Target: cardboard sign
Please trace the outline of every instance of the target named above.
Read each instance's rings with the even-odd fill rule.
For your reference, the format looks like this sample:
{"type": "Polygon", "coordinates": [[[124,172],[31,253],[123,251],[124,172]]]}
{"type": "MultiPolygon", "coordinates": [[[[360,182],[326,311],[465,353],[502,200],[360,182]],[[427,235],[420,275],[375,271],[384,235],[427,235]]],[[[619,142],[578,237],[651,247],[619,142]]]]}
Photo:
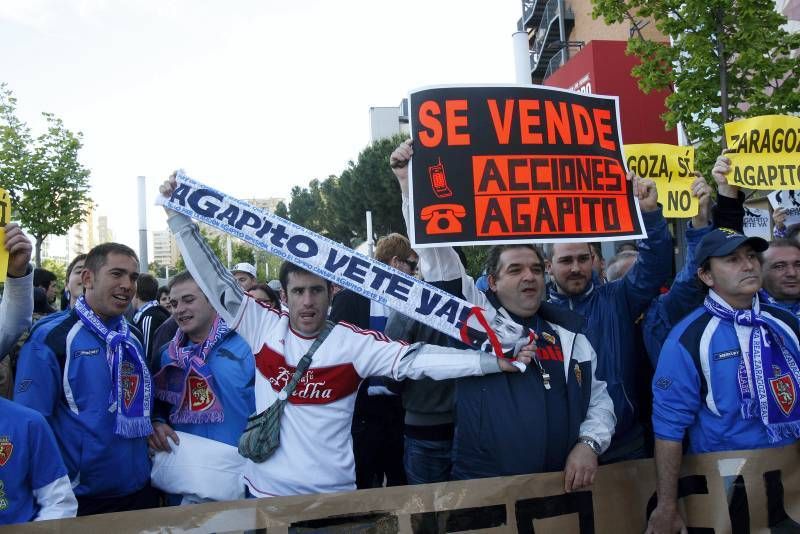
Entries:
{"type": "Polygon", "coordinates": [[[10,222],[11,210],[11,198],[7,190],[0,189],[0,282],[4,282],[6,280],[8,267],[9,255],[8,251],[3,245],[5,238],[5,232],[4,227],[10,222]]]}
{"type": "Polygon", "coordinates": [[[663,207],[663,216],[674,218],[689,218],[697,215],[699,208],[698,199],[691,194],[691,185],[695,178],[692,173],[694,169],[694,147],[680,146],[658,143],[649,144],[628,144],[624,146],[625,160],[627,167],[641,177],[653,179],[657,187],[659,200],[663,207]]]}
{"type": "Polygon", "coordinates": [[[770,227],[771,229],[770,213],[768,209],[749,206],[746,203],[744,207],[745,213],[743,220],[743,233],[748,237],[759,237],[768,241],[771,241],[770,227]]]}
{"type": "Polygon", "coordinates": [[[766,115],[725,124],[726,145],[733,151],[727,155],[733,164],[728,179],[732,185],[759,190],[793,190],[800,189],[800,117],[777,115],[766,115]]]}
{"type": "MultiPolygon", "coordinates": [[[[365,532],[420,534],[469,531],[513,533],[547,532],[641,534],[656,503],[656,478],[653,460],[637,460],[599,467],[594,485],[573,493],[564,493],[563,472],[375,489],[344,493],[242,500],[90,516],[64,520],[36,522],[0,527],[0,532],[32,533],[143,532],[238,532],[251,530],[265,532],[324,532],[330,534],[365,532]]],[[[796,444],[788,447],[687,456],[683,459],[678,489],[679,509],[690,532],[797,532],[800,527],[800,446],[796,444]]]]}
{"type": "Polygon", "coordinates": [[[644,237],[642,220],[624,167],[616,97],[596,96],[537,86],[464,86],[421,89],[410,94],[410,118],[414,149],[411,168],[410,205],[413,224],[409,231],[413,247],[460,244],[518,243],[522,242],[619,240],[644,237]]]}
{"type": "Polygon", "coordinates": [[[774,191],[767,196],[771,206],[775,210],[779,208],[784,208],[786,215],[786,219],[784,223],[786,227],[800,222],[800,191],[790,190],[782,190],[778,191],[774,191]]]}

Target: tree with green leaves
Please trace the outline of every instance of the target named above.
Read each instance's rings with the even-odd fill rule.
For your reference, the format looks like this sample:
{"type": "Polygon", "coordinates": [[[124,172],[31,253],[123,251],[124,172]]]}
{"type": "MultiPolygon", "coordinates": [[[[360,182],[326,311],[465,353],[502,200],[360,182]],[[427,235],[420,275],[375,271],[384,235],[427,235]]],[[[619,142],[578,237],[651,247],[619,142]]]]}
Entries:
{"type": "Polygon", "coordinates": [[[316,179],[311,181],[308,188],[293,187],[288,205],[278,204],[276,214],[350,247],[355,246],[366,240],[366,211],[372,211],[374,233],[379,237],[394,232],[406,234],[400,204],[400,191],[396,179],[388,165],[388,157],[394,149],[405,137],[400,135],[392,138],[378,140],[366,147],[359,155],[355,162],[350,161],[346,169],[338,176],[330,176],[322,182],[316,179]]]}
{"type": "MultiPolygon", "coordinates": [[[[231,237],[232,242],[231,249],[232,266],[238,263],[245,262],[255,265],[257,270],[257,279],[262,282],[277,278],[279,269],[282,259],[256,248],[241,240],[231,237]]],[[[227,249],[226,236],[219,233],[209,231],[209,227],[201,224],[200,232],[217,258],[225,265],[227,265],[227,249]]],[[[180,255],[174,269],[170,269],[171,275],[186,270],[185,262],[180,255]]]]}
{"type": "Polygon", "coordinates": [[[12,200],[12,215],[35,239],[35,260],[37,265],[41,265],[41,245],[48,235],[65,235],[72,226],[86,219],[91,203],[89,192],[89,171],[78,161],[78,153],[82,146],[82,133],[74,133],[66,128],[61,120],[50,113],[42,113],[47,125],[47,131],[34,138],[29,127],[16,116],[16,99],[5,84],[0,84],[0,186],[8,190],[12,200]]]}
{"type": "Polygon", "coordinates": [[[628,53],[637,55],[642,61],[632,72],[643,91],[666,89],[673,90],[666,100],[668,111],[663,117],[669,129],[682,124],[690,143],[697,146],[696,167],[700,170],[708,170],[724,147],[723,127],[726,122],[759,115],[797,113],[800,109],[800,62],[790,54],[800,48],[800,34],[790,34],[782,28],[787,19],[775,10],[774,0],[592,0],[594,17],[602,17],[607,24],[628,22],[635,31],[628,43],[628,53]],[[640,30],[642,19],[652,18],[657,28],[672,39],[672,44],[645,39],[640,30]]]}
{"type": "Polygon", "coordinates": [[[56,283],[59,291],[62,290],[66,282],[66,273],[67,265],[62,261],[48,258],[43,261],[40,267],[51,272],[56,275],[56,283]]]}

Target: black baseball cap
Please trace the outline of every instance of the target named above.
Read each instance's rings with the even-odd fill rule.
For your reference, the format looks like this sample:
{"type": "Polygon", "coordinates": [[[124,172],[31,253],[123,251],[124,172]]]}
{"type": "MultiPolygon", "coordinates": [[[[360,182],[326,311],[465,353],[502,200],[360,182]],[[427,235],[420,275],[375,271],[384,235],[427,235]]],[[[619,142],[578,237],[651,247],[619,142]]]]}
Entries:
{"type": "Polygon", "coordinates": [[[755,252],[763,252],[769,247],[769,243],[764,239],[757,237],[748,237],[728,228],[718,228],[713,230],[702,238],[696,249],[695,256],[696,263],[700,265],[709,258],[727,256],[743,245],[750,245],[755,252]]]}

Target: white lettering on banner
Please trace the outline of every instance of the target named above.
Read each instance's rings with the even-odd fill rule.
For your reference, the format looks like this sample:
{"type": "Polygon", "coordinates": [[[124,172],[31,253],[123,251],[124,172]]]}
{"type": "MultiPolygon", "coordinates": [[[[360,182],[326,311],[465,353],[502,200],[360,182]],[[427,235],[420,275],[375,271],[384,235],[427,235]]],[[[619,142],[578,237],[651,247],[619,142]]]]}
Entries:
{"type": "Polygon", "coordinates": [[[514,351],[526,343],[527,334],[522,327],[492,309],[485,310],[369,257],[360,254],[342,245],[298,225],[228,196],[193,180],[180,171],[176,175],[178,185],[169,200],[160,195],[157,202],[167,208],[201,221],[320,276],[365,297],[383,304],[476,348],[483,347],[496,353],[514,351]]]}

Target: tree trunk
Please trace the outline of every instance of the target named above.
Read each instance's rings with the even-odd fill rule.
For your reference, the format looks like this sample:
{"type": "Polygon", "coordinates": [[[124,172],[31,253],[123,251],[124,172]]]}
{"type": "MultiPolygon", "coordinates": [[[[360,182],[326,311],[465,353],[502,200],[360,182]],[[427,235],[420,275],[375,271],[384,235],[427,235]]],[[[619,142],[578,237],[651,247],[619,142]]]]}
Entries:
{"type": "MultiPolygon", "coordinates": [[[[723,8],[718,8],[715,13],[716,31],[716,45],[719,65],[720,87],[720,101],[722,120],[721,130],[724,130],[724,124],[729,121],[728,104],[727,67],[727,62],[725,56],[724,46],[722,41],[724,36],[723,17],[723,8]]],[[[726,148],[726,142],[724,134],[722,136],[722,149],[726,148]]]]}
{"type": "Polygon", "coordinates": [[[36,267],[41,267],[41,248],[43,243],[44,237],[38,237],[34,236],[35,240],[35,261],[36,267]]]}

